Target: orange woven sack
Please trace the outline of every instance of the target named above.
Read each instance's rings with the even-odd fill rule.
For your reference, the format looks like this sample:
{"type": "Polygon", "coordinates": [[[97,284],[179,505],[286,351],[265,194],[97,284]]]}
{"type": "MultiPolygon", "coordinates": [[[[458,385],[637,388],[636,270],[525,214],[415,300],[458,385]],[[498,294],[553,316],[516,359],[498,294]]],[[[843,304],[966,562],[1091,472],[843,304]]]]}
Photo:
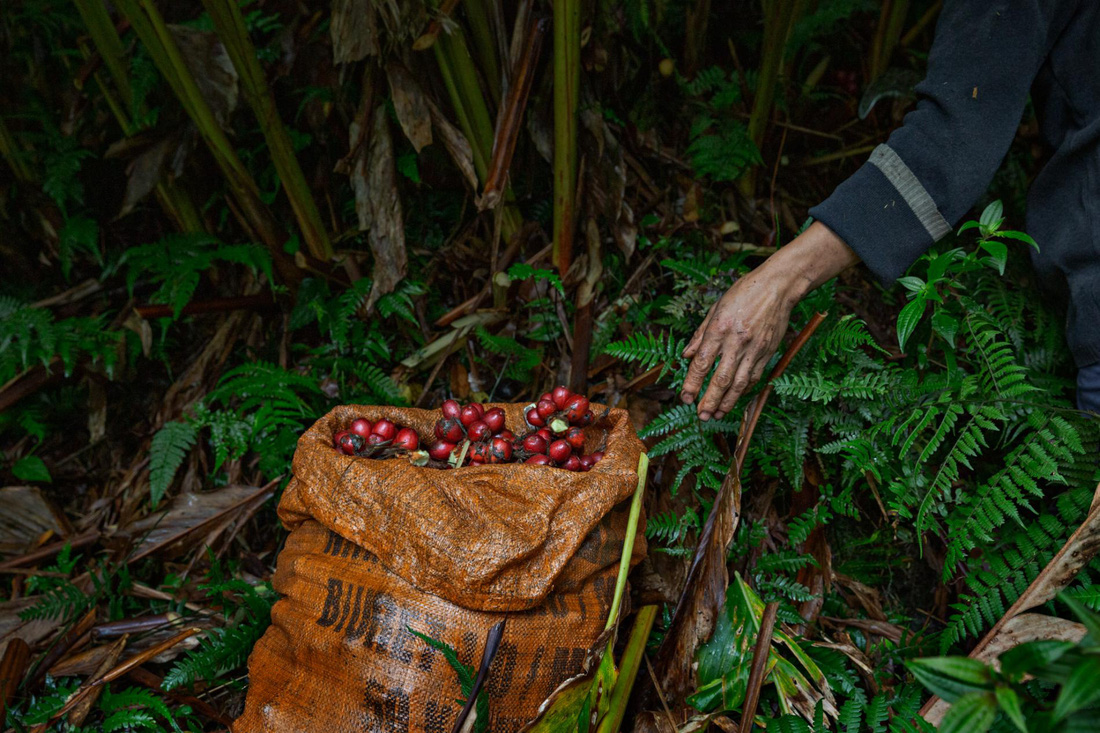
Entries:
{"type": "MultiPolygon", "coordinates": [[[[449,733],[463,702],[457,675],[443,656],[410,630],[449,644],[464,663],[477,668],[488,630],[505,618],[504,635],[487,679],[491,733],[515,732],[535,716],[539,704],[563,681],[579,671],[585,655],[603,629],[611,603],[642,447],[624,410],[612,410],[587,430],[589,452],[606,436],[605,457],[587,474],[519,463],[447,470],[413,467],[406,459],[372,460],[343,455],[332,449],[332,435],[360,415],[373,421],[385,417],[430,436],[438,411],[343,405],[319,420],[299,440],[290,481],[277,511],[291,533],[279,557],[273,583],[281,598],[273,608],[271,625],[249,658],[250,684],[244,714],[233,724],[233,733],[383,731],[449,733]]],[[[502,406],[511,429],[524,426],[521,405],[502,406]]],[[[646,550],[639,530],[630,562],[640,561],[646,550]]]]}

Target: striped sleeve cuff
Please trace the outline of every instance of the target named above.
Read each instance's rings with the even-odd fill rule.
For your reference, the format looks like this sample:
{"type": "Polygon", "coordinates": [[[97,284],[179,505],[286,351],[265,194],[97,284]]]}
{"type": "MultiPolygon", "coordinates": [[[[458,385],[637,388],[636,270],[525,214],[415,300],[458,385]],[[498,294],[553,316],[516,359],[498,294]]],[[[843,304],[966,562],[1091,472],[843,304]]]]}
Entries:
{"type": "Polygon", "coordinates": [[[951,227],[921,183],[901,158],[888,145],[880,145],[875,149],[867,163],[837,188],[829,198],[809,211],[810,215],[827,226],[845,241],[881,281],[887,287],[903,274],[910,265],[933,244],[951,231],[951,227]]]}

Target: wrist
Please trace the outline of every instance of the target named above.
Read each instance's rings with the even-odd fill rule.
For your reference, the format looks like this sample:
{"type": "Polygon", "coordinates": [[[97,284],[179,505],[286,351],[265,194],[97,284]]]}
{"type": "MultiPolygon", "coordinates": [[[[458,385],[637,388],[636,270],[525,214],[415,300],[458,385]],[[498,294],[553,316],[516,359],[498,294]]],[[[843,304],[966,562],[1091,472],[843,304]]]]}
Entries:
{"type": "Polygon", "coordinates": [[[837,234],[820,222],[815,222],[800,235],[770,257],[765,263],[784,283],[784,290],[795,303],[813,290],[861,260],[837,234]]]}

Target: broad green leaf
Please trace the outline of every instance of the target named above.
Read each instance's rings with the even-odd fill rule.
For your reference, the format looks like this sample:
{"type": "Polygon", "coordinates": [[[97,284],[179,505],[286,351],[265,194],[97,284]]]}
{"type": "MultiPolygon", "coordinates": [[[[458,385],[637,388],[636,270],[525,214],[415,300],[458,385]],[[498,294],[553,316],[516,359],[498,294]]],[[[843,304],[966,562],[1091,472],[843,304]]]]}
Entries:
{"type": "Polygon", "coordinates": [[[1000,200],[996,200],[988,205],[983,211],[979,220],[979,224],[984,228],[996,228],[1003,219],[1003,205],[1000,200]]]}
{"type": "Polygon", "coordinates": [[[1027,724],[1021,705],[1019,697],[1013,689],[1004,685],[998,685],[995,689],[995,694],[998,705],[1008,719],[1023,733],[1028,733],[1027,724]]]}
{"type": "Polygon", "coordinates": [[[1055,704],[1054,713],[1055,719],[1061,719],[1082,709],[1089,707],[1100,699],[1100,657],[1091,656],[1087,658],[1073,670],[1068,680],[1061,690],[1055,704]]]}
{"type": "Polygon", "coordinates": [[[998,708],[996,699],[993,692],[973,692],[962,696],[954,703],[945,715],[939,727],[939,733],[986,733],[992,725],[997,715],[998,708]]]}
{"type": "Polygon", "coordinates": [[[967,230],[979,227],[979,222],[972,220],[968,221],[961,226],[957,232],[958,235],[960,235],[967,230]]]}
{"type": "Polygon", "coordinates": [[[904,307],[899,314],[897,324],[897,334],[899,343],[899,347],[904,353],[905,345],[914,330],[919,323],[925,312],[927,303],[923,297],[918,296],[904,307]]]}
{"type": "Polygon", "coordinates": [[[924,289],[926,283],[921,278],[914,276],[906,276],[899,279],[897,282],[911,292],[918,293],[924,289]]]}
{"type": "Polygon", "coordinates": [[[937,310],[933,315],[931,321],[933,329],[950,345],[953,347],[959,326],[959,321],[948,313],[937,310]]]}
{"type": "Polygon", "coordinates": [[[1023,232],[1011,230],[1004,230],[997,233],[997,237],[1016,240],[1024,242],[1032,247],[1037,251],[1040,249],[1038,243],[1029,235],[1023,232]]]}
{"type": "Polygon", "coordinates": [[[52,482],[52,478],[44,462],[39,457],[32,455],[27,455],[15,462],[11,469],[16,478],[25,481],[47,483],[52,482]]]}
{"type": "Polygon", "coordinates": [[[965,657],[933,657],[913,660],[907,663],[908,668],[923,685],[935,694],[951,703],[970,693],[987,690],[990,685],[992,677],[990,669],[983,662],[965,657]]]}
{"type": "Polygon", "coordinates": [[[1074,648],[1074,644],[1070,642],[1051,640],[1037,640],[1021,644],[1003,653],[999,659],[1001,666],[1002,673],[1011,677],[1019,677],[1025,674],[1034,672],[1056,661],[1065,653],[1074,648]]]}
{"type": "Polygon", "coordinates": [[[1008,250],[1007,245],[997,240],[989,239],[980,242],[980,247],[988,253],[989,257],[983,258],[983,262],[999,272],[1003,277],[1007,262],[1008,250]]]}

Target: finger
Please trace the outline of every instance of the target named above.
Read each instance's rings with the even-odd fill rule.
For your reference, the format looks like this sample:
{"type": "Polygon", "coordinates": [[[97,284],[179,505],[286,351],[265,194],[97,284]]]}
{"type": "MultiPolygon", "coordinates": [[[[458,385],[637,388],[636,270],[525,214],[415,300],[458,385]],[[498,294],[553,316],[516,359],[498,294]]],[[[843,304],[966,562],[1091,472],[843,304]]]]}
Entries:
{"type": "Polygon", "coordinates": [[[681,398],[683,402],[689,404],[694,401],[705,378],[718,354],[720,339],[717,334],[709,334],[704,336],[698,352],[690,363],[682,389],[681,398]]]}
{"type": "Polygon", "coordinates": [[[682,353],[682,357],[689,359],[694,357],[702,340],[713,313],[714,307],[712,307],[698,328],[682,353]]]}
{"type": "MultiPolygon", "coordinates": [[[[742,370],[746,369],[746,365],[751,364],[744,376],[744,387],[739,391],[732,388],[727,391],[720,405],[714,414],[715,419],[721,419],[731,411],[745,391],[752,387],[759,379],[767,362],[764,358],[758,356],[754,359],[747,359],[742,362],[742,370]]],[[[733,387],[737,386],[739,373],[734,379],[733,387]]]]}
{"type": "Polygon", "coordinates": [[[736,345],[727,341],[723,346],[723,352],[718,366],[698,407],[699,418],[705,421],[709,419],[720,405],[727,392],[735,383],[736,375],[740,370],[742,355],[736,345]]]}

